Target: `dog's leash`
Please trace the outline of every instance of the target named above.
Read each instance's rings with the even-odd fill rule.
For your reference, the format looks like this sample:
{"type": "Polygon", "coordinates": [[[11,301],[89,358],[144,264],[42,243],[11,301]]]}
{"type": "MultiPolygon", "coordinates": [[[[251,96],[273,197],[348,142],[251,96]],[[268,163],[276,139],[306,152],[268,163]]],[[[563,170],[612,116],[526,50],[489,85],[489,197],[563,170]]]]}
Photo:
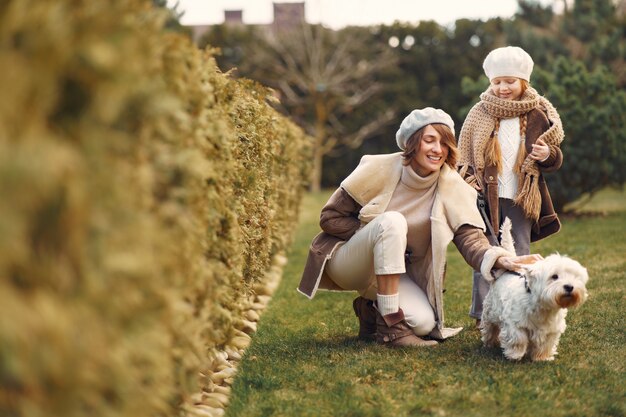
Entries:
{"type": "Polygon", "coordinates": [[[524,286],[526,290],[526,292],[530,294],[531,292],[531,290],[528,284],[528,281],[527,276],[525,273],[521,273],[516,271],[507,271],[510,273],[519,276],[519,277],[524,279],[524,286]]]}
{"type": "Polygon", "coordinates": [[[494,237],[497,242],[498,240],[498,235],[495,233],[488,215],[486,211],[486,203],[485,198],[483,193],[478,192],[477,197],[477,206],[489,233],[494,237]]]}

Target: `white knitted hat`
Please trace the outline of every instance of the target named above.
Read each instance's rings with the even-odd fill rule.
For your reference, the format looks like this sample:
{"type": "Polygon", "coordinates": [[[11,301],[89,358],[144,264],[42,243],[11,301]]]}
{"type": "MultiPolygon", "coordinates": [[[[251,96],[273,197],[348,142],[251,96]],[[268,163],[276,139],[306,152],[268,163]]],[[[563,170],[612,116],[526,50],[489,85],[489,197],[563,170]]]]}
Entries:
{"type": "Polygon", "coordinates": [[[491,80],[497,77],[509,76],[523,79],[529,81],[533,69],[534,63],[529,54],[521,48],[512,46],[498,48],[493,50],[488,54],[483,63],[483,68],[487,77],[491,80]]]}
{"type": "Polygon", "coordinates": [[[440,109],[436,109],[431,107],[425,107],[427,108],[414,110],[402,121],[401,125],[396,134],[396,138],[397,144],[401,150],[405,150],[406,143],[411,136],[418,130],[427,125],[437,123],[447,125],[451,130],[454,135],[454,123],[451,117],[447,113],[440,109]]]}

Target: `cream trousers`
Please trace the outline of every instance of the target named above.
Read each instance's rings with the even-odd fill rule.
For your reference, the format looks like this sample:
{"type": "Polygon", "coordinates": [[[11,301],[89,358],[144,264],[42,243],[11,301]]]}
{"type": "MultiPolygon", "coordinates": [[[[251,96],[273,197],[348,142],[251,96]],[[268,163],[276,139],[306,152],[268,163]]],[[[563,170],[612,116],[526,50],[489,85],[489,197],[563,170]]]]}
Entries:
{"type": "Polygon", "coordinates": [[[364,298],[376,300],[377,288],[376,275],[400,274],[399,291],[399,306],[403,310],[407,324],[411,327],[416,335],[420,336],[427,335],[436,326],[434,312],[425,294],[412,278],[406,274],[405,259],[405,254],[407,242],[407,223],[405,218],[400,212],[390,211],[382,214],[360,229],[346,242],[337,249],[327,263],[325,271],[330,278],[343,289],[358,291],[364,298]]]}

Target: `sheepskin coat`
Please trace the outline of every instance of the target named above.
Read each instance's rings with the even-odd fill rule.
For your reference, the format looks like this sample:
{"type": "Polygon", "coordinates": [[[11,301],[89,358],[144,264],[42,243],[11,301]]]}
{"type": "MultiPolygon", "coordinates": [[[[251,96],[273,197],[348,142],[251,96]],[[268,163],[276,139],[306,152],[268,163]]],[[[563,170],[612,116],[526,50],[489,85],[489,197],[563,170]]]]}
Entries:
{"type": "MultiPolygon", "coordinates": [[[[324,231],[316,236],[311,245],[308,258],[298,291],[312,299],[318,289],[342,290],[324,271],[326,263],[340,243],[349,239],[362,225],[367,223],[386,210],[395,189],[401,177],[402,167],[402,152],[390,154],[364,156],[359,165],[341,184],[340,188],[333,195],[325,207],[332,206],[332,210],[323,210],[320,223],[324,231]],[[333,224],[339,215],[341,221],[327,231],[323,225],[333,224]]],[[[457,172],[444,165],[437,180],[435,196],[431,213],[431,268],[431,276],[426,277],[424,290],[435,313],[437,322],[431,336],[442,340],[459,332],[461,328],[452,329],[444,327],[443,299],[447,246],[453,240],[466,261],[475,269],[490,271],[499,256],[509,255],[499,248],[490,246],[484,235],[485,226],[476,206],[476,191],[462,179],[457,172]]]]}
{"type": "MultiPolygon", "coordinates": [[[[498,170],[496,166],[487,164],[477,157],[484,153],[488,134],[483,137],[476,138],[476,123],[467,123],[463,125],[459,139],[460,160],[458,167],[461,176],[471,185],[482,190],[486,199],[493,230],[499,230],[500,225],[504,219],[500,219],[499,213],[498,190],[498,170]]],[[[537,241],[558,232],[561,228],[561,224],[555,211],[543,173],[549,173],[557,170],[562,166],[563,156],[561,149],[556,146],[550,146],[550,154],[547,160],[537,163],[539,174],[535,185],[540,202],[538,218],[532,219],[531,236],[531,241],[537,241]]],[[[531,154],[533,145],[550,128],[551,124],[544,112],[539,109],[533,109],[527,113],[527,125],[525,143],[526,153],[531,154]]],[[[473,115],[477,112],[488,118],[478,102],[470,111],[467,117],[479,120],[481,118],[473,115]]]]}

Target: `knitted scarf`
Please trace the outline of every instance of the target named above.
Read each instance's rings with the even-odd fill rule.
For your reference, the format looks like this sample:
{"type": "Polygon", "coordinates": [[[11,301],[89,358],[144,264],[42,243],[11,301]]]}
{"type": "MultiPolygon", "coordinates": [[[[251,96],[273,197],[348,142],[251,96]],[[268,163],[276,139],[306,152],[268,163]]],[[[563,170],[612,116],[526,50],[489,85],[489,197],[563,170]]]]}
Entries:
{"type": "MultiPolygon", "coordinates": [[[[463,125],[459,138],[460,159],[458,164],[461,175],[464,176],[470,166],[476,174],[476,169],[485,169],[485,154],[489,140],[497,140],[497,134],[494,130],[500,119],[519,117],[536,108],[541,110],[546,114],[551,126],[537,140],[541,139],[548,145],[559,146],[564,137],[564,133],[559,115],[554,107],[546,98],[539,95],[535,89],[529,87],[519,100],[508,100],[497,98],[490,89],[481,94],[481,101],[471,109],[463,125]]],[[[522,207],[526,216],[531,219],[537,221],[540,215],[541,199],[538,184],[540,172],[536,162],[527,154],[517,168],[519,179],[518,191],[514,201],[518,205],[522,207]]],[[[471,183],[477,179],[469,178],[467,182],[471,183]]],[[[526,138],[522,137],[522,149],[526,138]]]]}

